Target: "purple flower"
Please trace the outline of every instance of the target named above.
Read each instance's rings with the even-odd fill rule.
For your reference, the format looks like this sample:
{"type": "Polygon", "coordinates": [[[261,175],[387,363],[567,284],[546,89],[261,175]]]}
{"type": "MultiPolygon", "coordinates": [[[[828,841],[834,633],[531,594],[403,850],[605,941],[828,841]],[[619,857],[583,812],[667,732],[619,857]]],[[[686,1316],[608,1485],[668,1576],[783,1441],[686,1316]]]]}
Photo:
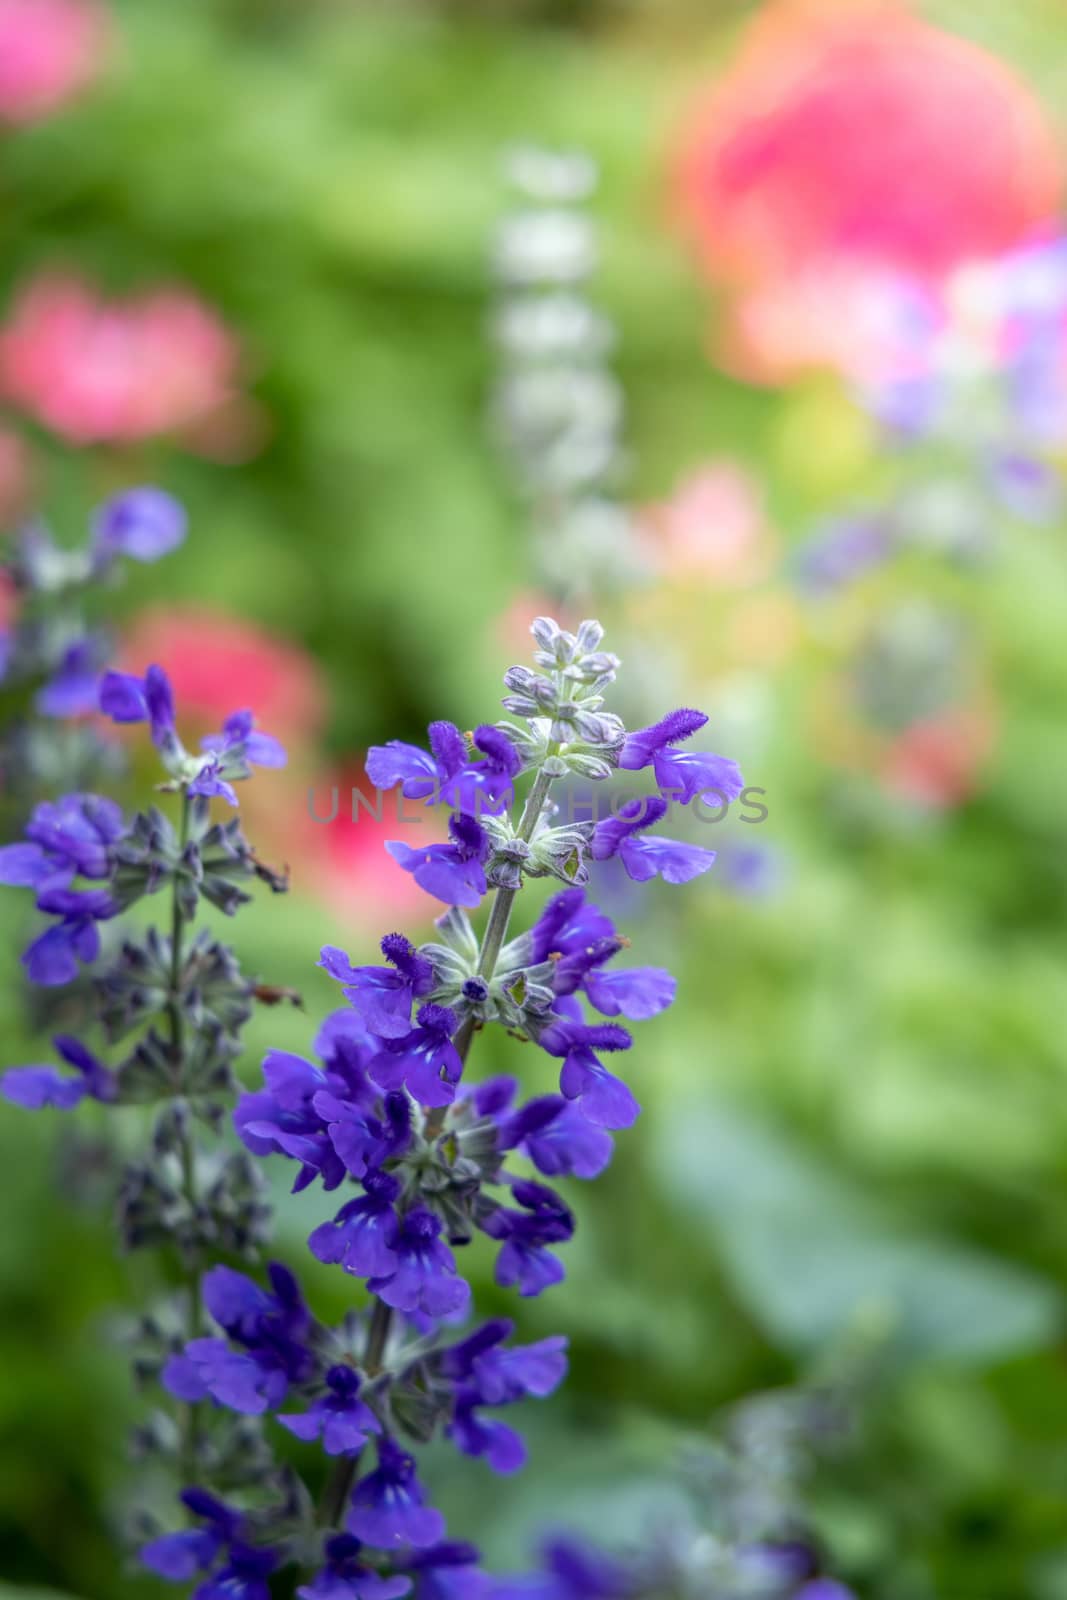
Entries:
{"type": "Polygon", "coordinates": [[[602,1015],[613,1016],[621,1015],[633,1021],[645,1020],[660,1013],[673,1003],[677,986],[676,979],[666,969],[650,968],[633,968],[612,971],[596,970],[587,973],[584,982],[584,988],[590,1002],[602,1015]]]}
{"type": "Polygon", "coordinates": [[[389,1439],[383,1437],[378,1444],[378,1468],[358,1482],[352,1497],[346,1528],[358,1539],[377,1548],[390,1549],[401,1545],[430,1546],[441,1540],[445,1526],[443,1514],[425,1504],[424,1492],[417,1478],[414,1460],[389,1439]]]}
{"type": "Polygon", "coordinates": [[[478,1551],[470,1544],[448,1541],[408,1554],[403,1559],[403,1570],[413,1573],[418,1578],[418,1600],[489,1600],[494,1591],[492,1581],[477,1567],[478,1551]]]}
{"type": "Polygon", "coordinates": [[[399,1227],[394,1204],[400,1192],[400,1185],[397,1179],[383,1172],[369,1172],[363,1181],[365,1192],[363,1196],[344,1205],[333,1220],[319,1226],[311,1233],[308,1242],[312,1255],[326,1264],[340,1264],[349,1273],[366,1278],[389,1276],[397,1270],[399,1259],[395,1246],[399,1227]]]}
{"type": "Polygon", "coordinates": [[[390,1307],[410,1314],[419,1312],[433,1318],[452,1315],[465,1309],[470,1297],[469,1284],[457,1275],[453,1253],[440,1239],[441,1223],[429,1210],[418,1206],[406,1214],[392,1243],[395,1267],[370,1279],[367,1287],[390,1307]]]}
{"type": "Polygon", "coordinates": [[[520,1470],[526,1462],[526,1449],[521,1435],[498,1419],[485,1417],[478,1411],[476,1397],[462,1391],[457,1397],[453,1417],[447,1429],[448,1436],[460,1452],[471,1457],[485,1457],[494,1472],[505,1476],[520,1470]]]}
{"type": "Polygon", "coordinates": [[[359,1397],[360,1378],[349,1366],[335,1365],[325,1373],[326,1393],[316,1400],[302,1413],[280,1414],[276,1419],[299,1439],[309,1442],[321,1436],[324,1451],[331,1456],[358,1453],[366,1443],[368,1435],[380,1433],[381,1426],[376,1416],[359,1397]]]}
{"type": "Polygon", "coordinates": [[[362,1542],[350,1534],[341,1534],[328,1539],[325,1548],[326,1563],[309,1583],[298,1588],[296,1592],[300,1600],[397,1600],[411,1590],[412,1579],[404,1575],[382,1576],[361,1561],[362,1542]]]}
{"type": "Polygon", "coordinates": [[[567,955],[584,950],[601,940],[616,937],[616,930],[610,919],[585,897],[584,889],[576,887],[563,890],[549,900],[531,930],[533,944],[532,959],[535,964],[543,962],[553,955],[567,955]]]}
{"type": "Polygon", "coordinates": [[[474,743],[484,756],[476,762],[468,759],[466,744],[457,727],[445,720],[429,725],[430,752],[398,740],[370,748],[365,765],[368,777],[378,789],[390,789],[399,784],[404,797],[432,802],[442,801],[460,812],[495,815],[509,807],[513,797],[513,779],[521,767],[521,757],[506,735],[492,726],[484,725],[475,730],[474,743]]]}
{"type": "Polygon", "coordinates": [[[824,594],[856,580],[867,572],[885,563],[892,556],[894,545],[889,528],[878,520],[852,518],[834,522],[822,529],[800,549],[797,560],[797,578],[802,587],[816,594],[824,594]]]}
{"type": "Polygon", "coordinates": [[[384,1089],[397,1089],[404,1085],[422,1105],[439,1106],[450,1104],[455,1099],[455,1086],[462,1074],[463,1063],[451,1039],[457,1025],[456,1014],[449,1008],[428,1002],[419,1009],[415,1028],[400,1038],[386,1041],[384,1049],[371,1062],[369,1069],[372,1079],[384,1089]]]}
{"type": "Polygon", "coordinates": [[[556,1194],[545,1186],[524,1180],[512,1180],[512,1193],[522,1210],[499,1206],[480,1221],[479,1225],[488,1236],[503,1242],[496,1264],[496,1281],[503,1287],[517,1286],[522,1297],[533,1297],[565,1277],[564,1264],[545,1246],[567,1240],[573,1235],[574,1217],[556,1194]]]}
{"type": "Polygon", "coordinates": [[[280,1406],[291,1384],[305,1381],[313,1369],[313,1360],[304,1342],[312,1324],[292,1273],[276,1262],[268,1267],[271,1288],[269,1292],[244,1275],[221,1265],[210,1270],[201,1281],[204,1305],[232,1342],[213,1337],[190,1340],[183,1353],[167,1361],[161,1376],[165,1387],[179,1398],[193,1402],[210,1396],[226,1408],[251,1415],[280,1406]]]}
{"type": "Polygon", "coordinates": [[[490,852],[490,841],[474,817],[461,813],[450,817],[448,826],[452,844],[432,844],[416,849],[398,841],[387,841],[386,849],[402,868],[412,874],[417,884],[428,893],[447,904],[469,908],[477,907],[487,890],[484,864],[490,852]]]}
{"type": "Polygon", "coordinates": [[[97,710],[100,670],[106,647],[101,639],[89,636],[69,646],[47,684],[40,689],[35,697],[35,706],[40,715],[56,717],[75,717],[89,714],[97,710]]]}
{"type": "Polygon", "coordinates": [[[549,1177],[572,1176],[588,1180],[597,1176],[609,1165],[613,1149],[613,1139],[607,1130],[590,1121],[576,1104],[554,1094],[530,1100],[513,1115],[501,1130],[502,1148],[517,1148],[528,1157],[543,1175],[549,1177]]]}
{"type": "Polygon", "coordinates": [[[61,880],[44,883],[37,896],[37,908],[61,919],[30,944],[21,958],[30,981],[42,987],[56,987],[71,982],[77,975],[79,962],[90,965],[99,955],[100,940],[96,923],[114,916],[117,908],[110,895],[104,890],[82,891],[63,888],[61,880]]]}
{"type": "Polygon", "coordinates": [[[117,1094],[117,1084],[113,1074],[75,1038],[63,1035],[53,1037],[53,1045],[62,1059],[75,1068],[79,1076],[71,1077],[47,1066],[33,1066],[11,1069],[0,1076],[0,1094],[11,1103],[33,1110],[49,1107],[68,1110],[87,1097],[103,1102],[113,1101],[117,1094]]]}
{"type": "Polygon", "coordinates": [[[381,1038],[396,1038],[409,1032],[412,1002],[428,994],[434,986],[435,980],[432,963],[418,952],[404,936],[393,932],[382,939],[380,948],[391,966],[353,967],[344,952],[332,946],[323,947],[318,964],[344,985],[344,993],[371,1033],[381,1038]]]}
{"type": "Polygon", "coordinates": [[[586,1024],[567,1017],[560,1017],[541,1033],[538,1043],[550,1054],[564,1059],[560,1077],[560,1090],[566,1099],[579,1102],[583,1115],[591,1122],[608,1129],[630,1127],[639,1114],[640,1108],[630,1089],[604,1067],[594,1052],[598,1050],[618,1051],[630,1048],[632,1039],[625,1029],[616,1024],[586,1024]]]}
{"type": "Polygon", "coordinates": [[[119,724],[149,720],[152,742],[160,749],[172,749],[176,742],[174,701],[169,679],[161,667],[154,664],[148,667],[143,677],[111,671],[105,674],[100,684],[100,710],[119,724]]]}
{"type": "Polygon", "coordinates": [[[287,755],[281,743],[274,737],[256,728],[252,711],[245,709],[233,713],[225,720],[221,733],[205,736],[201,741],[201,748],[219,757],[220,767],[236,777],[249,776],[247,770],[233,770],[258,766],[270,768],[283,768],[287,763],[287,755]]]}
{"type": "Polygon", "coordinates": [[[254,766],[279,767],[286,765],[286,753],[277,739],[255,728],[252,712],[243,709],[228,717],[220,734],[206,736],[201,742],[203,757],[191,757],[185,750],[176,732],[174,701],[170,683],[162,667],[150,665],[143,678],[116,672],[106,673],[100,685],[100,709],[118,723],[149,721],[153,740],[169,769],[184,781],[188,795],[223,798],[236,807],[238,799],[230,781],[248,778],[254,766]]]}
{"type": "Polygon", "coordinates": [[[98,880],[109,877],[112,869],[112,847],[126,832],[122,810],[111,800],[89,794],[75,793],[37,804],[25,828],[26,842],[0,848],[0,884],[38,888],[56,878],[67,885],[75,875],[98,880]]]}
{"type": "Polygon", "coordinates": [[[624,770],[639,770],[651,764],[660,792],[669,799],[678,799],[683,806],[698,795],[711,793],[727,803],[739,797],[744,787],[744,781],[736,763],[724,757],[707,753],[677,751],[673,746],[702,728],[708,720],[705,714],[694,710],[682,709],[669,714],[654,725],[627,735],[619,757],[619,767],[624,770]]]}
{"type": "Polygon", "coordinates": [[[109,564],[116,555],[121,554],[141,562],[152,562],[169,553],[184,541],[187,525],[186,513],[179,502],[160,489],[150,486],[141,486],[112,497],[97,510],[92,522],[92,552],[97,566],[109,564]]]}
{"type": "Polygon", "coordinates": [[[188,1509],[205,1525],[161,1536],[143,1547],[140,1553],[142,1563],[157,1575],[173,1582],[189,1583],[199,1572],[214,1571],[195,1589],[192,1600],[270,1600],[269,1576],[279,1563],[278,1553],[268,1548],[255,1548],[243,1540],[244,1517],[201,1489],[186,1489],[181,1497],[188,1509]]]}
{"type": "Polygon", "coordinates": [[[682,884],[709,870],[715,859],[716,851],[670,839],[642,836],[643,832],[666,814],[667,806],[663,799],[649,798],[626,803],[616,816],[606,818],[595,826],[590,852],[594,860],[603,861],[618,856],[630,878],[637,882],[646,882],[659,874],[667,884],[682,884]]]}

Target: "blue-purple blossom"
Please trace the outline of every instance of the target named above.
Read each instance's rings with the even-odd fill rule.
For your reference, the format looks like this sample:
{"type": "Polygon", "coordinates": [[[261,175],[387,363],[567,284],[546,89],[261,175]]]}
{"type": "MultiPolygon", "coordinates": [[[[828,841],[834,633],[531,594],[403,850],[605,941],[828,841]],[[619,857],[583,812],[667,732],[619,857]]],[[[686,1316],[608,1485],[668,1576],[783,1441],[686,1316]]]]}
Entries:
{"type": "Polygon", "coordinates": [[[167,493],[154,486],[140,486],[122,492],[106,501],[96,512],[92,520],[92,553],[95,564],[99,567],[109,564],[119,554],[141,562],[153,562],[169,553],[183,542],[187,528],[187,516],[181,504],[167,493]]]}
{"type": "Polygon", "coordinates": [[[420,1313],[431,1318],[452,1316],[463,1311],[471,1298],[469,1284],[457,1275],[454,1254],[439,1237],[441,1221],[424,1207],[415,1207],[404,1216],[390,1246],[395,1262],[392,1268],[371,1278],[368,1284],[369,1290],[394,1309],[410,1314],[420,1313]]]}
{"type": "Polygon", "coordinates": [[[270,1600],[269,1576],[279,1564],[278,1552],[246,1542],[244,1515],[199,1488],[184,1490],[180,1499],[203,1526],[163,1535],[141,1548],[140,1560],[153,1573],[172,1582],[189,1583],[200,1573],[210,1573],[193,1591],[192,1600],[270,1600]]]}
{"type": "Polygon", "coordinates": [[[11,1103],[27,1109],[51,1108],[68,1110],[87,1098],[109,1103],[117,1097],[117,1085],[114,1075],[77,1039],[62,1034],[53,1037],[53,1046],[63,1061],[75,1068],[77,1076],[72,1077],[48,1066],[29,1066],[11,1069],[0,1075],[0,1094],[11,1103]]]}
{"type": "Polygon", "coordinates": [[[207,1397],[238,1413],[255,1414],[280,1406],[291,1384],[305,1381],[315,1366],[305,1341],[312,1323],[292,1273],[276,1262],[268,1268],[272,1290],[267,1291],[246,1276],[222,1265],[206,1273],[200,1287],[205,1307],[229,1338],[198,1338],[189,1342],[182,1353],[168,1360],[163,1371],[164,1386],[178,1398],[194,1403],[207,1397]]]}
{"type": "Polygon", "coordinates": [[[37,888],[58,878],[67,887],[75,875],[97,880],[108,878],[112,869],[112,848],[126,832],[124,816],[114,801],[90,794],[76,793],[36,805],[24,830],[27,842],[0,847],[0,883],[37,888]]]}
{"type": "Polygon", "coordinates": [[[384,1577],[362,1560],[363,1543],[351,1534],[342,1533],[327,1540],[325,1548],[325,1564],[310,1582],[297,1588],[298,1600],[396,1600],[410,1592],[412,1585],[411,1577],[399,1573],[384,1577]]]}
{"type": "Polygon", "coordinates": [[[429,1106],[442,1106],[451,1103],[455,1097],[455,1086],[460,1080],[463,1064],[457,1049],[451,1041],[457,1025],[456,1015],[450,1008],[427,1002],[418,1011],[415,1027],[402,1037],[383,1041],[384,1049],[370,1062],[369,1073],[381,1088],[397,1089],[404,1085],[420,1103],[429,1106]]]}
{"type": "Polygon", "coordinates": [[[617,856],[631,879],[637,882],[647,882],[658,875],[668,884],[682,884],[710,869],[717,853],[700,846],[656,836],[646,836],[644,831],[662,819],[668,809],[666,801],[651,797],[630,802],[620,808],[618,813],[596,824],[590,848],[594,860],[603,861],[617,856]]]}
{"type": "Polygon", "coordinates": [[[382,939],[380,947],[390,965],[354,967],[345,953],[334,946],[323,947],[318,964],[344,986],[343,992],[370,1032],[380,1038],[394,1038],[409,1032],[413,1001],[430,993],[435,981],[432,963],[418,953],[413,945],[402,934],[392,933],[382,939]]]}
{"type": "Polygon", "coordinates": [[[400,841],[388,841],[385,848],[403,870],[410,872],[419,886],[431,895],[447,904],[469,908],[477,906],[488,890],[483,866],[490,853],[490,840],[474,817],[460,813],[451,815],[448,826],[452,843],[440,843],[414,848],[400,841]]]}
{"type": "Polygon", "coordinates": [[[579,1103],[583,1115],[591,1122],[608,1129],[618,1129],[631,1126],[639,1114],[640,1107],[628,1086],[606,1069],[595,1054],[596,1050],[617,1051],[629,1049],[633,1040],[626,1030],[617,1024],[589,1024],[561,1015],[540,1034],[539,1043],[550,1054],[563,1060],[560,1077],[560,1091],[565,1098],[579,1103]]]}
{"type": "Polygon", "coordinates": [[[405,1545],[428,1547],[438,1542],[445,1532],[445,1520],[441,1512],[425,1504],[425,1495],[417,1477],[414,1459],[390,1439],[384,1438],[378,1442],[378,1468],[359,1481],[353,1493],[347,1523],[348,1531],[363,1542],[380,1549],[390,1549],[405,1545]]]}
{"type": "Polygon", "coordinates": [[[395,1247],[399,1226],[394,1205],[401,1189],[398,1180],[389,1173],[369,1172],[363,1180],[364,1194],[343,1206],[333,1220],[320,1225],[309,1236],[308,1244],[313,1255],[325,1264],[339,1264],[347,1271],[359,1277],[387,1277],[395,1273],[400,1264],[395,1247]]]}
{"type": "Polygon", "coordinates": [[[35,710],[43,716],[64,718],[88,715],[96,710],[100,672],[106,653],[106,641],[97,636],[87,635],[68,646],[48,680],[37,692],[34,699],[35,710]]]}
{"type": "Polygon", "coordinates": [[[31,982],[42,987],[58,987],[71,982],[77,975],[79,963],[88,965],[96,960],[101,947],[97,923],[115,916],[118,907],[106,890],[74,890],[54,881],[45,883],[39,890],[36,901],[38,909],[60,919],[28,945],[21,959],[31,982]]]}
{"type": "Polygon", "coordinates": [[[572,1176],[584,1179],[595,1178],[609,1165],[613,1151],[613,1140],[610,1133],[587,1118],[576,1103],[555,1095],[546,1095],[530,1100],[515,1112],[501,1128],[501,1141],[504,1148],[517,1148],[531,1160],[540,1173],[548,1177],[572,1176]]]}
{"type": "Polygon", "coordinates": [[[483,754],[479,760],[469,760],[464,737],[450,721],[436,721],[428,728],[430,752],[398,740],[370,748],[365,765],[368,777],[378,789],[390,789],[399,784],[405,798],[444,803],[463,813],[497,815],[512,804],[514,778],[521,769],[521,757],[504,732],[486,724],[475,729],[474,744],[483,754]]]}
{"type": "Polygon", "coordinates": [[[567,1241],[574,1233],[574,1216],[556,1194],[545,1186],[528,1180],[512,1180],[511,1193],[521,1209],[499,1206],[480,1222],[483,1232],[502,1243],[496,1265],[496,1281],[503,1287],[517,1286],[522,1297],[534,1297],[566,1276],[563,1262],[546,1246],[567,1241]]]}
{"type": "Polygon", "coordinates": [[[221,733],[207,736],[200,742],[203,753],[199,758],[186,752],[177,734],[173,693],[166,673],[158,665],[150,665],[143,677],[111,671],[103,676],[100,687],[100,709],[117,723],[149,722],[153,742],[161,753],[169,771],[183,783],[189,796],[220,797],[236,808],[238,801],[231,781],[250,777],[253,766],[284,767],[287,754],[277,739],[256,728],[251,710],[239,710],[226,719],[221,733]]]}
{"type": "Polygon", "coordinates": [[[380,1433],[381,1425],[376,1416],[359,1396],[360,1382],[358,1374],[350,1367],[338,1364],[328,1369],[325,1375],[326,1391],[301,1413],[278,1414],[277,1420],[297,1438],[309,1442],[321,1437],[323,1449],[327,1455],[357,1454],[367,1442],[368,1435],[380,1433]]]}
{"type": "Polygon", "coordinates": [[[478,1550],[470,1544],[446,1540],[429,1548],[412,1551],[401,1558],[403,1571],[412,1573],[418,1581],[418,1600],[489,1600],[493,1591],[492,1580],[477,1566],[478,1550]]]}
{"type": "Polygon", "coordinates": [[[661,793],[668,799],[687,804],[698,795],[711,794],[728,803],[740,796],[745,782],[736,763],[727,758],[709,753],[676,750],[674,746],[702,728],[708,720],[706,714],[694,710],[682,709],[669,714],[655,724],[627,735],[617,762],[621,769],[633,771],[651,765],[661,793]]]}
{"type": "Polygon", "coordinates": [[[533,963],[541,963],[553,955],[567,955],[582,951],[601,940],[617,936],[615,926],[607,915],[587,899],[583,888],[576,887],[562,890],[548,901],[530,931],[533,963]]]}

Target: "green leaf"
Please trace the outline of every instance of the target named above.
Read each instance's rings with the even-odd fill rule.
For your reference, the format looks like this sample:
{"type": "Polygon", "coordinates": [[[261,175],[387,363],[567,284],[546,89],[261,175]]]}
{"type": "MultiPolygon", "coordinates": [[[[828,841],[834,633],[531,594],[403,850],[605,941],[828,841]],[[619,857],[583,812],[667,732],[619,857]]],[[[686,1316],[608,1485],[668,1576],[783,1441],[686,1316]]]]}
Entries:
{"type": "Polygon", "coordinates": [[[723,1259],[741,1297],[771,1335],[800,1354],[815,1352],[862,1321],[878,1320],[890,1330],[895,1352],[902,1361],[940,1360],[961,1363],[984,1363],[1042,1345],[1055,1337],[1064,1306],[1058,1290],[1035,1274],[950,1240],[908,1231],[844,1177],[827,1171],[772,1129],[723,1104],[692,1107],[664,1131],[660,1160],[676,1202],[712,1225],[714,1250],[723,1259]]]}

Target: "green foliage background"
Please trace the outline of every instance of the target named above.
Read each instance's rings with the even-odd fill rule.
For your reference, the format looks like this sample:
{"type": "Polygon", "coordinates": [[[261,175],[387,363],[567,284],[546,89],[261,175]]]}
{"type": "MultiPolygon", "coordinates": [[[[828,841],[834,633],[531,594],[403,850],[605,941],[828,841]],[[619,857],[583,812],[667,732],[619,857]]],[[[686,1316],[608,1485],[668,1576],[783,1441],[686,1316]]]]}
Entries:
{"type": "MultiPolygon", "coordinates": [[[[540,1526],[565,1518],[623,1538],[657,1505],[681,1445],[741,1394],[793,1380],[853,1339],[880,1348],[883,1370],[856,1453],[816,1480],[815,1511],[842,1574],[873,1600],[1054,1600],[1067,1594],[1067,1095],[1063,1026],[1064,794],[1067,782],[1064,530],[1007,529],[994,569],[962,580],[919,567],[863,594],[872,607],[894,586],[939,588],[968,615],[1002,699],[1002,733],[981,795],[939,825],[885,827],[853,807],[803,716],[824,657],[818,638],[775,681],[775,736],[751,773],[772,799],[767,835],[792,863],[781,893],[743,903],[712,882],[664,899],[633,930],[636,955],[679,971],[679,1005],[641,1032],[633,1063],[646,1114],[603,1181],[574,1196],[582,1221],[564,1289],[519,1311],[524,1333],[571,1332],[574,1368],[565,1392],[529,1415],[532,1463],[520,1481],[489,1483],[477,1463],[437,1462],[437,1484],[457,1533],[478,1536],[499,1565],[518,1562],[540,1526]]],[[[241,333],[272,435],[255,460],[227,469],[162,450],[131,460],[63,451],[43,437],[45,509],[59,528],[80,529],[88,507],[115,483],[153,476],[187,501],[193,533],[181,554],[129,582],[117,619],[150,601],[208,599],[303,643],[325,667],[333,695],[329,750],[343,753],[447,715],[466,726],[488,714],[502,663],[494,619],[532,577],[524,520],[485,438],[487,241],[503,204],[499,150],[522,137],[589,147],[603,166],[601,299],[619,322],[637,499],[664,495],[681,471],[730,452],[758,471],[779,527],[798,537],[813,515],[881,481],[880,463],[851,449],[845,402],[821,389],[755,392],[712,370],[704,352],[709,303],[664,226],[661,157],[685,96],[720,60],[747,5],[335,5],[259,0],[128,0],[116,7],[124,46],[107,85],[82,105],[5,140],[0,188],[0,299],[37,269],[70,262],[116,293],[178,278],[198,289],[241,333]]],[[[127,1477],[123,1433],[137,1411],[114,1340],[114,1305],[137,1304],[145,1268],[115,1259],[105,1214],[66,1205],[57,1129],[9,1111],[0,1118],[5,1227],[0,1230],[0,1524],[2,1600],[46,1600],[42,1590],[103,1600],[155,1592],[114,1557],[113,1522],[127,1477]]],[[[306,992],[308,1016],[270,1014],[255,1024],[247,1071],[268,1042],[304,1049],[333,996],[314,963],[320,943],[363,941],[301,895],[246,915],[234,933],[250,967],[306,992]]],[[[1021,65],[1054,105],[1062,77],[1054,0],[975,8],[945,3],[932,11],[1021,65]]],[[[3,1062],[39,1059],[16,975],[22,904],[0,905],[10,933],[3,1062]]],[[[687,699],[712,679],[699,594],[678,625],[695,674],[687,699]]],[[[280,1197],[283,1248],[297,1257],[317,1202],[280,1197]]],[[[321,1312],[340,1312],[348,1288],[326,1272],[310,1280],[321,1312]]],[[[476,1288],[488,1306],[505,1305],[481,1264],[476,1288]]],[[[537,1066],[518,1052],[509,1064],[537,1083],[537,1066]]]]}

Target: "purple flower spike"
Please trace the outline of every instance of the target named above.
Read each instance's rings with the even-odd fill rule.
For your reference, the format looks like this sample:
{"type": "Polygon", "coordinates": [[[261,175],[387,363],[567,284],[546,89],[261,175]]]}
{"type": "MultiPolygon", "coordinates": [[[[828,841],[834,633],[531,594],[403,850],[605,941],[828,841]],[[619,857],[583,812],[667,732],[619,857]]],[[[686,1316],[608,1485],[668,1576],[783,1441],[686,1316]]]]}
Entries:
{"type": "Polygon", "coordinates": [[[388,841],[385,848],[402,869],[413,874],[416,883],[428,893],[447,904],[468,908],[476,907],[487,892],[484,864],[490,852],[488,836],[473,817],[460,813],[449,818],[450,844],[434,844],[416,849],[398,841],[388,841]]]}
{"type": "Polygon", "coordinates": [[[439,1511],[425,1504],[423,1488],[417,1479],[414,1460],[389,1439],[382,1439],[378,1445],[378,1469],[359,1481],[352,1496],[347,1528],[356,1538],[379,1549],[391,1549],[404,1545],[431,1547],[442,1538],[445,1528],[444,1517],[439,1511]]]}
{"type": "Polygon", "coordinates": [[[359,1397],[360,1379],[351,1368],[343,1365],[335,1365],[326,1372],[327,1392],[302,1413],[279,1414],[277,1420],[297,1438],[309,1442],[321,1436],[323,1448],[327,1455],[357,1454],[367,1442],[368,1435],[381,1433],[381,1424],[370,1409],[359,1397]]]}
{"type": "Polygon", "coordinates": [[[727,758],[707,753],[678,751],[672,747],[702,728],[708,722],[705,714],[694,710],[682,709],[669,714],[656,724],[628,735],[619,758],[619,767],[625,770],[639,770],[651,764],[662,795],[685,805],[698,795],[712,794],[716,799],[727,803],[739,797],[744,787],[744,780],[736,764],[727,758]]]}

